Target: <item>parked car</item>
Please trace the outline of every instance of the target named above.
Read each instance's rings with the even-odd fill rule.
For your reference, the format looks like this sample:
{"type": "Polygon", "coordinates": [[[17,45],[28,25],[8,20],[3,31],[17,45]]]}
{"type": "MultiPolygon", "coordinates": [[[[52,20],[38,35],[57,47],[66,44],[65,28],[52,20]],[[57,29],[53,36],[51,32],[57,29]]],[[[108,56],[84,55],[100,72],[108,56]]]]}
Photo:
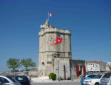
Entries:
{"type": "Polygon", "coordinates": [[[0,76],[0,85],[22,85],[20,83],[13,78],[10,78],[6,76],[0,76]]]}
{"type": "Polygon", "coordinates": [[[99,85],[101,75],[93,74],[88,74],[84,76],[81,78],[81,85],[99,85]]]}
{"type": "Polygon", "coordinates": [[[100,81],[100,85],[111,85],[111,72],[107,72],[109,73],[105,73],[101,78],[100,81]]]}
{"type": "Polygon", "coordinates": [[[100,83],[100,79],[102,75],[92,75],[88,76],[91,77],[89,79],[85,79],[84,82],[85,85],[99,85],[100,83]]]}
{"type": "Polygon", "coordinates": [[[14,77],[16,78],[15,79],[21,83],[21,85],[31,85],[31,81],[30,78],[24,75],[18,75],[14,77]]]}

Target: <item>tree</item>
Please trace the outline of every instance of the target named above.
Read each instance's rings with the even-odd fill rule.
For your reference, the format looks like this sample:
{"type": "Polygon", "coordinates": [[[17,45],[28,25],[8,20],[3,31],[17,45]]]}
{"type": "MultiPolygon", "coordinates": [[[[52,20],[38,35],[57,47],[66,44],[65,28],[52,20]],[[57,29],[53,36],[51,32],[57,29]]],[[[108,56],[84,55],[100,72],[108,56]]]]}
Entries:
{"type": "Polygon", "coordinates": [[[19,59],[11,58],[7,61],[7,65],[10,70],[11,68],[14,73],[17,67],[18,68],[20,66],[20,62],[19,59]]]}
{"type": "Polygon", "coordinates": [[[33,62],[31,58],[27,58],[29,59],[23,59],[21,60],[21,64],[24,66],[26,71],[28,71],[28,67],[35,67],[36,66],[35,62],[33,62]]]}

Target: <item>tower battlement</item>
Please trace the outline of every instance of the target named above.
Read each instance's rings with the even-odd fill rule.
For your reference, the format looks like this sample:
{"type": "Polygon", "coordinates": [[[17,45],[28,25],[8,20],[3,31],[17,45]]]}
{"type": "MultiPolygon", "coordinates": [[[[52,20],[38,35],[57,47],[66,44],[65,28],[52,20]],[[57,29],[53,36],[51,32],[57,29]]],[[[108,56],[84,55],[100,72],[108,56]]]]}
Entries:
{"type": "Polygon", "coordinates": [[[65,30],[57,28],[51,28],[53,27],[47,29],[43,29],[45,30],[39,32],[39,36],[41,36],[47,33],[57,33],[66,34],[70,35],[72,33],[68,30],[65,30]]]}

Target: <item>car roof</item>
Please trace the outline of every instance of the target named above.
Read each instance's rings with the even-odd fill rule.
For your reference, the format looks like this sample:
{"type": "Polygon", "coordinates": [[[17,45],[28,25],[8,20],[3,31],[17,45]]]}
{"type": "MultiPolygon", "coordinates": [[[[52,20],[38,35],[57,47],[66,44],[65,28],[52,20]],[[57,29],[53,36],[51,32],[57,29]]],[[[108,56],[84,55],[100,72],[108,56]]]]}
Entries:
{"type": "Polygon", "coordinates": [[[6,76],[0,75],[0,77],[7,79],[7,80],[12,82],[13,81],[6,76]]]}
{"type": "Polygon", "coordinates": [[[6,76],[0,75],[0,77],[7,78],[6,76]]]}

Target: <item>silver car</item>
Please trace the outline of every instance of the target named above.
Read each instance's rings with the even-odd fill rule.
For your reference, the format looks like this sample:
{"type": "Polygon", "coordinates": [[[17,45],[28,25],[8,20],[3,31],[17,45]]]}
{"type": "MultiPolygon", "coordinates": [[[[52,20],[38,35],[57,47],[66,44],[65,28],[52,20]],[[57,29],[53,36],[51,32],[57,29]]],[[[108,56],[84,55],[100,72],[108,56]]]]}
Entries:
{"type": "Polygon", "coordinates": [[[100,85],[111,85],[111,72],[107,72],[109,73],[105,73],[101,78],[100,81],[100,85]]]}
{"type": "Polygon", "coordinates": [[[5,76],[0,76],[0,85],[21,85],[19,82],[12,78],[5,76]]]}

